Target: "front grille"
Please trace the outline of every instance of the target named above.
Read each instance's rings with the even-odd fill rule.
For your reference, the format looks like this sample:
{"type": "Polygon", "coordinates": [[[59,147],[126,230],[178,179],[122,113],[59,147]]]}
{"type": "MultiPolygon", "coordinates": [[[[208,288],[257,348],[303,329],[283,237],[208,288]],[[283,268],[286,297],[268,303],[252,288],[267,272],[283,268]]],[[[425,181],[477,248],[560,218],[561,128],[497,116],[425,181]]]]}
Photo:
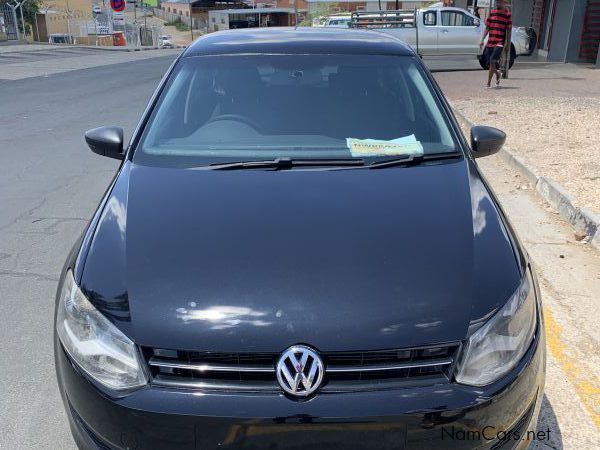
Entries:
{"type": "MultiPolygon", "coordinates": [[[[320,389],[320,393],[390,389],[411,385],[434,384],[448,382],[460,346],[459,342],[434,346],[392,350],[373,351],[331,352],[320,353],[325,367],[324,381],[320,389]]],[[[152,376],[152,383],[156,385],[205,390],[256,392],[282,392],[276,380],[275,366],[281,354],[278,353],[230,353],[186,351],[146,347],[142,349],[152,376]]]]}

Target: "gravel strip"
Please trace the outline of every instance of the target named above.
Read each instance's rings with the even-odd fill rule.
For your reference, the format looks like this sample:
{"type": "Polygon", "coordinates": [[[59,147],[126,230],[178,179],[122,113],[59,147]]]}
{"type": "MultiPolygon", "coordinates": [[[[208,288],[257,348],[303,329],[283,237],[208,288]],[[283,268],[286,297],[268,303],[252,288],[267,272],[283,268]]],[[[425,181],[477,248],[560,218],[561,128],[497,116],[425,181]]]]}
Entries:
{"type": "Polygon", "coordinates": [[[597,214],[600,213],[600,98],[564,97],[505,97],[497,96],[492,104],[487,98],[453,100],[452,104],[461,113],[474,123],[486,124],[503,129],[508,134],[507,145],[513,153],[521,157],[526,164],[537,169],[540,175],[558,181],[574,198],[577,205],[591,210],[597,214]]]}

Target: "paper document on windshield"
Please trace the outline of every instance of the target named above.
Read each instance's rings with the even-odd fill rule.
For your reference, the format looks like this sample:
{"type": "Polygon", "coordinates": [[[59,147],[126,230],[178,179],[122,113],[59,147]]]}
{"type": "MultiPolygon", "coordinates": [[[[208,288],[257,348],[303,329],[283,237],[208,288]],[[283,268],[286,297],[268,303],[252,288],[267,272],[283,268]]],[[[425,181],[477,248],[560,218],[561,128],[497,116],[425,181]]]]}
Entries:
{"type": "Polygon", "coordinates": [[[353,157],[379,156],[384,155],[419,155],[423,154],[423,148],[420,142],[418,142],[413,134],[408,136],[387,141],[385,140],[346,138],[347,146],[350,150],[353,157]]]}

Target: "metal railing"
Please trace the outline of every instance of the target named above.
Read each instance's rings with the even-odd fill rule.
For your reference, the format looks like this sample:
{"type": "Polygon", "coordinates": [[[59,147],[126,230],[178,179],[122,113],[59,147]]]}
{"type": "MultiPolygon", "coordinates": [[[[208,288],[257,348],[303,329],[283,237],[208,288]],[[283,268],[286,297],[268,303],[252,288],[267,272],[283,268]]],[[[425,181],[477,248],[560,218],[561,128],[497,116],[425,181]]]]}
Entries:
{"type": "Polygon", "coordinates": [[[356,28],[417,28],[417,9],[413,10],[374,11],[356,11],[351,14],[351,27],[356,28]]]}
{"type": "Polygon", "coordinates": [[[412,29],[415,33],[415,45],[416,53],[420,55],[419,46],[419,32],[418,21],[419,13],[417,9],[413,9],[380,11],[356,11],[351,14],[350,28],[380,29],[412,29]]]}

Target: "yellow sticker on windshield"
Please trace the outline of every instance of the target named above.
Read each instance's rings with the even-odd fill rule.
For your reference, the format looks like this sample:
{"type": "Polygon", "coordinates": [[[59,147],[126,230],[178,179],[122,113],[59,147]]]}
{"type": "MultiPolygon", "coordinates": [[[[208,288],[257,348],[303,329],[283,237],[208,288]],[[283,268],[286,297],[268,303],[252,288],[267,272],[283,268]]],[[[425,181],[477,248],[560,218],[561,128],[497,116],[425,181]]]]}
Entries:
{"type": "Polygon", "coordinates": [[[423,148],[420,142],[416,140],[414,135],[408,136],[387,141],[385,140],[346,138],[347,145],[353,157],[379,156],[386,155],[418,155],[423,154],[423,148]]]}

